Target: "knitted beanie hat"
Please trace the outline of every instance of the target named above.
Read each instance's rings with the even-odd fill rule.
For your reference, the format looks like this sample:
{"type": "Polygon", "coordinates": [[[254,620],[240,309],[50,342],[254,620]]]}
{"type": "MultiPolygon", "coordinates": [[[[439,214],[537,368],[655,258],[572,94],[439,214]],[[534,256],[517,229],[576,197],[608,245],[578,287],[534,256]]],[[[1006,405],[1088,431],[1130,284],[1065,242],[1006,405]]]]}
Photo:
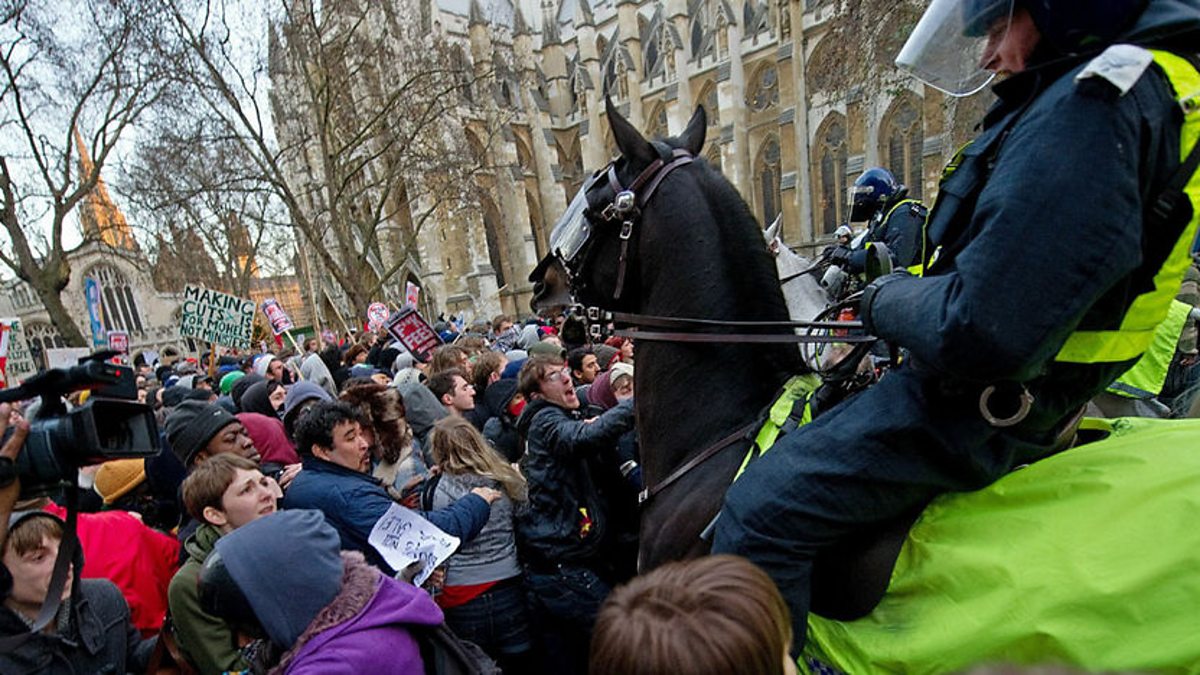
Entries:
{"type": "Polygon", "coordinates": [[[134,489],[146,480],[145,462],[144,458],[128,458],[108,461],[101,465],[95,476],[94,483],[95,490],[103,499],[104,504],[111,505],[134,489]]]}
{"type": "Polygon", "coordinates": [[[185,466],[189,466],[194,458],[224,427],[237,422],[235,417],[219,405],[206,403],[199,401],[183,401],[167,417],[165,425],[167,439],[174,453],[185,466]]]}

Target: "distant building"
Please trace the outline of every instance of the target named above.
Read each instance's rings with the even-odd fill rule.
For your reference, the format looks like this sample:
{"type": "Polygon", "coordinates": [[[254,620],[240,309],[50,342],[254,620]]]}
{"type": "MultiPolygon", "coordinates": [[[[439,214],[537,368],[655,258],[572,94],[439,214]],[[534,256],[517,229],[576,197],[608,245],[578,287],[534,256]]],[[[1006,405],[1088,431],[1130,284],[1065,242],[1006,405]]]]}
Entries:
{"type": "MultiPolygon", "coordinates": [[[[877,94],[839,78],[837,40],[827,39],[841,3],[824,0],[594,0],[404,0],[384,0],[377,18],[361,23],[387,36],[387,21],[420,22],[425,33],[447,37],[454,59],[486,75],[440,130],[463,135],[490,168],[479,180],[483,192],[476,205],[424,229],[419,245],[420,263],[407,269],[437,309],[486,316],[498,310],[527,314],[531,290],[526,277],[547,248],[549,230],[589,173],[603,166],[617,151],[603,110],[606,91],[623,115],[650,137],[680,134],[697,105],[705,107],[709,128],[703,156],[735,185],[763,225],[782,214],[784,239],[790,246],[812,250],[824,245],[848,216],[847,188],[866,167],[886,166],[909,186],[912,196],[931,201],[942,167],[982,109],[980,105],[962,106],[915,81],[899,77],[877,94]],[[496,119],[507,120],[497,135],[492,125],[496,119]]],[[[878,8],[879,16],[864,16],[852,35],[875,68],[887,69],[919,13],[921,2],[856,4],[878,8]]],[[[289,93],[296,69],[272,70],[275,113],[301,109],[289,93]]],[[[312,273],[319,305],[332,306],[340,300],[328,274],[314,266],[312,273]]],[[[325,16],[339,11],[341,2],[323,2],[325,16]]],[[[280,141],[295,140],[277,118],[280,141]]]]}

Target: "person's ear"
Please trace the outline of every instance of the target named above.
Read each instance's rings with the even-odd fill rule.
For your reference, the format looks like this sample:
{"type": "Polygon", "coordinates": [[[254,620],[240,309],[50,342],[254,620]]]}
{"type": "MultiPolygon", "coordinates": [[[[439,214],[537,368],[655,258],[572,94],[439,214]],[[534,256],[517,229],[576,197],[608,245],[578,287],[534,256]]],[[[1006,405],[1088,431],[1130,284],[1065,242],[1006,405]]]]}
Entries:
{"type": "Polygon", "coordinates": [[[448,406],[452,405],[453,401],[451,394],[447,393],[442,395],[440,400],[443,406],[448,406]]]}
{"type": "Polygon", "coordinates": [[[210,524],[218,527],[222,527],[228,524],[228,519],[225,514],[225,513],[211,506],[206,506],[202,512],[203,519],[210,524]]]}
{"type": "Polygon", "coordinates": [[[312,447],[312,454],[316,457],[323,460],[329,461],[332,454],[332,448],[327,448],[321,445],[313,444],[312,447]]]}

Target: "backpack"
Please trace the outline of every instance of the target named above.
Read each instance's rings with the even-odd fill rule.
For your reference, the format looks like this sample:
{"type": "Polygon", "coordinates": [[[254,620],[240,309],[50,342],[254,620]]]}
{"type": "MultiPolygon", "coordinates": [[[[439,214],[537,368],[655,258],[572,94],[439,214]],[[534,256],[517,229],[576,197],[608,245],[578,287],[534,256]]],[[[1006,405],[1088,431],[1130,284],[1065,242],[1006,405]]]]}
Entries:
{"type": "Polygon", "coordinates": [[[426,675],[501,675],[501,671],[490,657],[478,646],[456,636],[444,623],[437,626],[420,627],[412,626],[407,628],[417,641],[426,675]]]}

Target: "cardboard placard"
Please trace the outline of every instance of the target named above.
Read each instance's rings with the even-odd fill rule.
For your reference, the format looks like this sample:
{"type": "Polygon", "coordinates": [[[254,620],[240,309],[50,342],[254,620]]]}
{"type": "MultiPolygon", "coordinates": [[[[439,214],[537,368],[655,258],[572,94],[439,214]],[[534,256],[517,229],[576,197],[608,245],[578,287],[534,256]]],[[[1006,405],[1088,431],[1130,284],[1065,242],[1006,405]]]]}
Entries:
{"type": "Polygon", "coordinates": [[[10,387],[16,386],[23,380],[37,373],[37,368],[23,331],[20,319],[13,317],[8,318],[0,318],[0,384],[10,387]]]}
{"type": "Polygon", "coordinates": [[[368,329],[373,332],[376,331],[387,322],[390,313],[387,307],[384,303],[376,302],[370,304],[367,311],[368,325],[368,329]]]}
{"type": "Polygon", "coordinates": [[[274,298],[269,298],[263,301],[262,310],[268,319],[274,335],[278,336],[290,330],[294,329],[294,324],[286,312],[278,302],[274,298]]]}
{"type": "Polygon", "coordinates": [[[128,334],[123,331],[109,331],[107,334],[109,348],[124,354],[128,354],[129,340],[128,334]]]}
{"type": "Polygon", "coordinates": [[[406,305],[415,308],[419,306],[420,287],[411,282],[406,282],[406,305]]]}
{"type": "Polygon", "coordinates": [[[391,317],[387,323],[387,328],[390,334],[403,344],[413,354],[419,356],[426,355],[434,349],[443,344],[442,340],[415,308],[407,307],[391,317]]]}
{"type": "Polygon", "coordinates": [[[197,286],[189,285],[185,288],[181,315],[180,336],[189,337],[208,343],[243,349],[249,348],[252,335],[252,327],[256,306],[254,301],[197,286]]]}

